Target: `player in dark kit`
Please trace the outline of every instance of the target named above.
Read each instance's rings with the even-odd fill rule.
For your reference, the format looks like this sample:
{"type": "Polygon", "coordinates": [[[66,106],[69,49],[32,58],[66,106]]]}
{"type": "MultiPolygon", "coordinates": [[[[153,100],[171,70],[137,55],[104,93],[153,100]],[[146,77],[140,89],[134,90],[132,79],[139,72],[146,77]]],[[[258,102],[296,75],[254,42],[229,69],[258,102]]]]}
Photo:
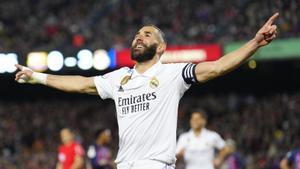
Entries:
{"type": "Polygon", "coordinates": [[[280,168],[283,169],[300,169],[300,148],[296,148],[298,149],[295,149],[287,153],[286,157],[281,160],[280,164],[280,168]]]}
{"type": "Polygon", "coordinates": [[[111,141],[111,131],[108,129],[101,129],[96,132],[96,139],[94,144],[89,146],[87,153],[87,155],[90,160],[90,162],[92,169],[112,169],[114,165],[112,159],[111,155],[111,151],[109,147],[108,146],[111,141]]]}

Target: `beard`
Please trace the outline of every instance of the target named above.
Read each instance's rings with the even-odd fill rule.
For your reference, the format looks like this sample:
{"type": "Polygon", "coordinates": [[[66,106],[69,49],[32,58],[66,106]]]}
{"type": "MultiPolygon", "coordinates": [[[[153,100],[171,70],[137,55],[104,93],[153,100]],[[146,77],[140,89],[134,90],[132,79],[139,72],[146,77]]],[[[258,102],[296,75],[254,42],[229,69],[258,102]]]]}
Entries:
{"type": "Polygon", "coordinates": [[[143,62],[151,60],[155,56],[157,47],[158,46],[157,44],[153,44],[149,46],[144,45],[144,51],[136,51],[133,49],[137,46],[136,45],[132,47],[131,48],[131,59],[138,62],[143,62]]]}

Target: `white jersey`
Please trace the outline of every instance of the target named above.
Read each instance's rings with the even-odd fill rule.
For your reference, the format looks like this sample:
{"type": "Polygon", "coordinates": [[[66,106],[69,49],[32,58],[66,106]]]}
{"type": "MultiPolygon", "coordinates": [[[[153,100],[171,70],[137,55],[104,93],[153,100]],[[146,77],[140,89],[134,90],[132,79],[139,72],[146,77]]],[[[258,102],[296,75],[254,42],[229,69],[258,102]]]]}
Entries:
{"type": "MultiPolygon", "coordinates": [[[[103,76],[97,76],[94,80],[99,94],[102,99],[110,98],[115,101],[119,131],[119,148],[116,163],[137,161],[150,159],[164,162],[168,164],[173,164],[175,163],[177,115],[179,100],[190,86],[183,78],[183,70],[188,69],[191,64],[162,64],[158,62],[143,74],[139,74],[135,69],[123,68],[117,70],[109,73],[103,76]]],[[[185,73],[191,76],[191,68],[185,73]]]]}
{"type": "Polygon", "coordinates": [[[181,134],[178,140],[176,151],[176,153],[179,153],[183,148],[184,150],[184,160],[186,165],[186,169],[214,169],[213,165],[214,153],[215,149],[219,149],[218,150],[222,149],[225,145],[225,141],[221,138],[219,134],[213,131],[203,128],[199,136],[196,136],[192,130],[188,132],[181,134]]]}

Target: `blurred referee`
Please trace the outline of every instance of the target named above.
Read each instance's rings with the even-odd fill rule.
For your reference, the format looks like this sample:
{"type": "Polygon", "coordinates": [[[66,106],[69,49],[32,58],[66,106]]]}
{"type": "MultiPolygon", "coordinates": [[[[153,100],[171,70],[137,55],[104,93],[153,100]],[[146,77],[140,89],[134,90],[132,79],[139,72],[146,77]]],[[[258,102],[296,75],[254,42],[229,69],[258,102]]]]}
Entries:
{"type": "Polygon", "coordinates": [[[21,70],[16,75],[15,80],[20,83],[43,84],[67,92],[75,92],[99,95],[103,99],[111,98],[115,101],[119,131],[119,149],[116,161],[118,169],[171,169],[175,168],[175,162],[177,113],[179,101],[185,92],[192,84],[199,83],[203,83],[209,80],[225,74],[237,68],[261,47],[266,45],[276,38],[277,28],[273,23],[280,14],[276,13],[265,23],[252,39],[240,48],[228,54],[216,61],[210,62],[204,62],[196,64],[190,63],[164,64],[160,63],[160,58],[166,49],[166,43],[163,32],[157,27],[152,25],[142,27],[136,34],[131,45],[131,57],[136,63],[134,68],[130,68],[124,67],[109,73],[102,76],[91,77],[73,76],[63,76],[53,75],[35,72],[26,67],[19,65],[15,65],[21,70]]]}

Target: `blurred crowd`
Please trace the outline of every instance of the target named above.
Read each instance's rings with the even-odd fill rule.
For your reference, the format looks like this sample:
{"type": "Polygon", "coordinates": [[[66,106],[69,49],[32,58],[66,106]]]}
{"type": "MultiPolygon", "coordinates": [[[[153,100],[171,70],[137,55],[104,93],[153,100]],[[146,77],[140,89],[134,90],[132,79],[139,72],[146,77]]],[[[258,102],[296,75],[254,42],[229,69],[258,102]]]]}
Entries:
{"type": "Polygon", "coordinates": [[[148,0],[139,1],[135,0],[53,0],[49,1],[45,0],[0,0],[0,51],[16,51],[27,53],[33,50],[48,50],[57,49],[72,52],[74,49],[86,47],[92,49],[115,47],[113,48],[120,49],[129,47],[132,39],[135,33],[142,25],[149,24],[155,24],[165,32],[167,40],[169,44],[187,44],[216,42],[223,43],[240,40],[245,40],[251,38],[262,24],[275,12],[280,12],[281,16],[278,21],[280,31],[279,35],[281,38],[300,37],[300,15],[299,8],[300,4],[299,0],[269,0],[265,1],[255,0],[229,0],[225,1],[213,0],[189,0],[185,1],[177,0],[162,0],[158,1],[148,0]]]}
{"type": "MultiPolygon", "coordinates": [[[[60,143],[59,134],[59,130],[64,127],[69,127],[74,129],[76,134],[76,140],[82,143],[85,148],[93,142],[94,133],[97,129],[105,127],[111,129],[113,137],[111,148],[114,156],[118,147],[117,126],[115,115],[114,103],[110,101],[104,101],[88,98],[90,99],[76,99],[72,100],[62,99],[55,100],[53,99],[21,101],[0,101],[0,169],[14,169],[18,168],[27,169],[45,169],[54,168],[57,158],[57,149],[60,143]]],[[[243,158],[248,169],[277,169],[281,158],[291,149],[300,146],[300,140],[299,136],[300,130],[300,94],[274,94],[267,96],[239,95],[235,94],[192,96],[184,97],[180,104],[178,124],[178,134],[188,130],[190,113],[191,109],[200,107],[208,112],[208,128],[216,131],[222,135],[225,139],[231,139],[235,140],[237,146],[237,150],[243,158]]]]}
{"type": "Polygon", "coordinates": [[[107,104],[107,102],[100,102],[97,100],[51,100],[19,102],[6,102],[1,99],[0,104],[0,148],[1,152],[0,159],[0,169],[14,169],[18,168],[27,169],[47,169],[54,168],[58,159],[57,155],[58,151],[58,147],[61,143],[59,134],[61,129],[67,127],[72,129],[75,131],[76,141],[80,142],[87,148],[89,145],[94,143],[95,132],[101,128],[107,128],[116,129],[112,133],[116,135],[112,145],[114,145],[113,150],[117,148],[117,125],[114,116],[114,109],[113,104],[107,104]]]}

